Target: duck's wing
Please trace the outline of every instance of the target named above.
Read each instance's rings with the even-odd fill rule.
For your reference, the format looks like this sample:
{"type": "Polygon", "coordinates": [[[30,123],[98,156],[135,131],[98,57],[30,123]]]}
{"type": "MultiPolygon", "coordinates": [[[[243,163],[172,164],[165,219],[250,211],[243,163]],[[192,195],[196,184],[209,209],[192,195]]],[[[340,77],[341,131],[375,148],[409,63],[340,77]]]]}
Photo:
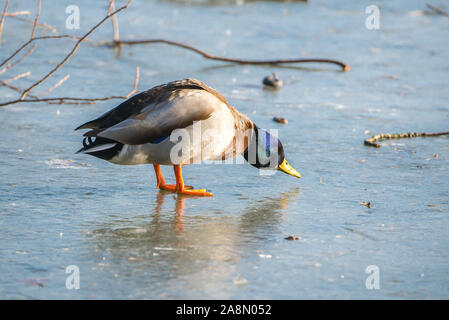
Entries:
{"type": "Polygon", "coordinates": [[[199,80],[188,78],[189,79],[180,80],[157,86],[136,95],[130,98],[114,108],[94,120],[87,122],[76,128],[75,130],[84,129],[102,130],[113,126],[125,120],[130,117],[138,114],[149,105],[161,99],[164,94],[177,90],[186,89],[198,89],[207,91],[211,93],[226,104],[228,104],[225,98],[217,91],[209,87],[199,80]]]}
{"type": "Polygon", "coordinates": [[[111,139],[126,144],[135,145],[154,141],[170,135],[173,130],[186,127],[197,121],[207,119],[213,111],[217,103],[224,103],[229,106],[224,97],[215,90],[196,79],[185,79],[158,86],[136,95],[94,120],[88,122],[75,129],[93,129],[84,136],[97,136],[111,139]]]}

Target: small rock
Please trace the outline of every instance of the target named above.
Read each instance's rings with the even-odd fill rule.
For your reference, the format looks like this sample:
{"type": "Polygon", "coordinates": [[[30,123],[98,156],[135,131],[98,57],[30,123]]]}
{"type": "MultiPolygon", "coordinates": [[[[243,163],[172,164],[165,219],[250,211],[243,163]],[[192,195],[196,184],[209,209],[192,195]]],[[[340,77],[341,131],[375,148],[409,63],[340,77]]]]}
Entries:
{"type": "Polygon", "coordinates": [[[248,283],[248,280],[247,280],[239,275],[235,280],[234,278],[234,284],[237,285],[244,285],[248,283]]]}
{"type": "Polygon", "coordinates": [[[365,206],[365,207],[370,208],[371,207],[371,203],[369,202],[361,202],[359,203],[365,206]]]}
{"type": "Polygon", "coordinates": [[[273,120],[274,121],[278,123],[285,124],[289,123],[288,122],[288,120],[284,118],[280,117],[274,117],[273,120]]]}
{"type": "Polygon", "coordinates": [[[275,73],[272,73],[273,76],[266,76],[263,80],[263,84],[267,87],[273,88],[275,89],[279,89],[281,88],[283,84],[282,80],[279,79],[275,73]]]}
{"type": "Polygon", "coordinates": [[[48,280],[46,279],[37,278],[33,279],[20,279],[19,281],[26,284],[30,286],[34,286],[45,287],[45,282],[48,280]]]}
{"type": "Polygon", "coordinates": [[[384,75],[386,76],[381,76],[375,77],[378,79],[386,79],[397,80],[397,77],[393,75],[384,75]]]}

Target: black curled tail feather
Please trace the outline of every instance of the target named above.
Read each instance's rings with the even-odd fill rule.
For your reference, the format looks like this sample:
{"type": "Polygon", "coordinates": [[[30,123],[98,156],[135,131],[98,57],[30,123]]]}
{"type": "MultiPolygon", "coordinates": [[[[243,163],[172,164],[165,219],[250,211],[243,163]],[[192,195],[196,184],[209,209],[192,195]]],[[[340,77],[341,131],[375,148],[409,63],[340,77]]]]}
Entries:
{"type": "Polygon", "coordinates": [[[84,147],[82,148],[75,153],[86,153],[105,160],[109,160],[120,153],[121,149],[123,148],[123,144],[114,140],[109,139],[100,137],[95,137],[95,141],[91,139],[93,138],[89,136],[84,138],[82,142],[84,147]],[[100,150],[96,147],[100,147],[105,145],[105,148],[100,150]]]}
{"type": "MultiPolygon", "coordinates": [[[[99,138],[97,136],[93,142],[91,137],[85,137],[82,142],[83,144],[83,148],[82,148],[75,153],[86,152],[88,152],[88,150],[93,148],[102,144],[114,142],[115,141],[110,140],[111,141],[106,141],[102,143],[103,138],[99,138]],[[97,139],[100,139],[100,142],[99,140],[97,139]]],[[[103,139],[105,140],[109,140],[110,139],[103,139]]]]}
{"type": "MultiPolygon", "coordinates": [[[[88,148],[92,147],[92,146],[94,143],[91,138],[92,137],[85,137],[83,140],[83,144],[84,148],[82,148],[83,151],[88,149],[88,148]],[[87,139],[88,143],[86,143],[86,141],[87,139]]],[[[78,151],[79,152],[82,150],[78,151]]]]}

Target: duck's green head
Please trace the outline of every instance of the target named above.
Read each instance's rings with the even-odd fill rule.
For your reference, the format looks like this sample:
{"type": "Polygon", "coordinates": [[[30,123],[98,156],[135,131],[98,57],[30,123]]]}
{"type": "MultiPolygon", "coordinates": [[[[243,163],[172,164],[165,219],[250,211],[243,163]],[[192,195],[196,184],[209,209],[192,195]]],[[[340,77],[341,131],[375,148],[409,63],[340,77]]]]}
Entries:
{"type": "Polygon", "coordinates": [[[266,131],[255,126],[250,138],[248,146],[244,153],[244,157],[247,162],[253,166],[260,169],[267,169],[278,170],[301,179],[301,175],[293,168],[289,165],[285,157],[285,153],[282,144],[278,138],[273,135],[271,135],[266,131]]]}

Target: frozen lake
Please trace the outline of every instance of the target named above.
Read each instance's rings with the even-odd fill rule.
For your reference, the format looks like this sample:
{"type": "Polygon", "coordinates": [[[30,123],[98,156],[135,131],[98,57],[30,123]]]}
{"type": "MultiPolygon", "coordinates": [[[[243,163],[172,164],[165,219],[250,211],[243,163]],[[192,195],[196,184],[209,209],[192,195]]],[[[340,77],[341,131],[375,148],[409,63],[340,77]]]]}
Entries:
{"type": "MultiPolygon", "coordinates": [[[[215,55],[253,59],[314,57],[338,59],[350,64],[351,72],[342,73],[337,65],[304,64],[291,67],[235,65],[207,60],[191,52],[160,44],[124,47],[119,58],[114,49],[83,43],[74,57],[43,85],[35,89],[36,94],[43,92],[69,73],[71,78],[47,96],[97,97],[126,94],[132,89],[136,65],[141,67],[140,91],[172,80],[195,77],[221,92],[230,103],[264,129],[278,129],[289,163],[304,176],[299,180],[281,173],[263,177],[250,165],[194,165],[183,168],[185,183],[212,190],[214,198],[185,198],[157,190],[152,165],[118,166],[90,156],[73,154],[81,147],[81,134],[73,129],[117,105],[121,100],[111,100],[92,105],[18,104],[0,108],[0,125],[3,134],[0,143],[0,299],[198,299],[408,299],[449,299],[449,137],[385,141],[379,149],[363,146],[364,138],[381,133],[449,131],[449,48],[448,44],[449,18],[429,13],[424,1],[385,1],[380,4],[380,30],[367,30],[365,8],[372,3],[363,1],[323,1],[297,2],[257,1],[134,1],[130,7],[118,15],[121,39],[165,38],[190,44],[215,55]],[[66,289],[66,266],[77,265],[80,273],[80,290],[66,289]],[[261,80],[275,71],[285,84],[279,92],[263,90],[261,80]],[[368,291],[366,267],[374,265],[379,269],[380,289],[368,291]],[[271,121],[275,115],[289,120],[285,126],[271,121]],[[284,240],[291,234],[302,238],[296,241],[284,240]],[[371,202],[369,209],[360,202],[371,202]]],[[[107,1],[69,1],[44,2],[39,20],[55,27],[60,34],[82,35],[106,14],[107,1]],[[77,3],[81,16],[80,30],[66,30],[66,6],[77,3]]],[[[40,41],[32,55],[0,76],[2,81],[31,70],[31,76],[10,83],[25,88],[43,76],[69,52],[75,42],[66,39],[40,41]]],[[[31,24],[6,18],[0,51],[2,61],[30,37],[31,24]]],[[[109,20],[89,38],[95,41],[110,40],[113,32],[109,20]]],[[[11,1],[9,11],[29,10],[34,20],[35,1],[11,1]]],[[[0,102],[17,99],[17,93],[0,85],[0,102]]],[[[172,168],[162,168],[167,180],[174,180],[172,168]]],[[[38,27],[37,35],[52,34],[38,27]]]]}

